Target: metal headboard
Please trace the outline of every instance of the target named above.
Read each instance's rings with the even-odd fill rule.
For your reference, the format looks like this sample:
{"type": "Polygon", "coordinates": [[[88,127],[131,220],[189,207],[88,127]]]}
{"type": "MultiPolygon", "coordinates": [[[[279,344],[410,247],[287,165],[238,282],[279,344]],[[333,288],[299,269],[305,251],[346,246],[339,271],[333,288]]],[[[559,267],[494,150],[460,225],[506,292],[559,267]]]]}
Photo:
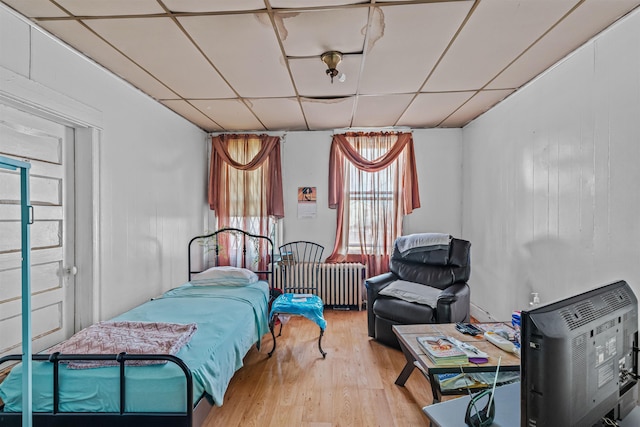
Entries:
{"type": "Polygon", "coordinates": [[[204,270],[195,270],[192,266],[192,248],[194,244],[211,248],[214,252],[213,261],[214,265],[206,266],[207,267],[220,265],[219,262],[221,248],[219,244],[220,237],[224,235],[232,235],[236,238],[241,238],[241,250],[242,256],[241,265],[236,265],[239,267],[247,268],[247,248],[250,243],[257,248],[258,256],[266,259],[259,260],[257,264],[265,267],[254,271],[259,275],[264,274],[268,279],[269,285],[273,288],[273,270],[271,267],[274,261],[274,245],[272,239],[266,236],[253,234],[237,228],[224,228],[212,233],[194,237],[189,241],[188,248],[188,279],[191,280],[192,275],[204,270]]]}

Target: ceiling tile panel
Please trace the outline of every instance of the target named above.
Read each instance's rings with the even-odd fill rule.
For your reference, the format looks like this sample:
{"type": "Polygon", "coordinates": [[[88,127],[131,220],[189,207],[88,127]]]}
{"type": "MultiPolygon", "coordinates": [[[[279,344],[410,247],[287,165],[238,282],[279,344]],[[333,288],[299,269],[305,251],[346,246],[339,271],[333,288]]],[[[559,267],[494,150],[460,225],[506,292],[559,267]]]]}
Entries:
{"type": "Polygon", "coordinates": [[[445,127],[462,127],[464,126],[479,115],[485,112],[512,93],[515,92],[512,90],[484,90],[479,92],[459,109],[439,125],[445,127]]]}
{"type": "Polygon", "coordinates": [[[451,38],[456,32],[473,4],[473,1],[458,1],[402,6],[404,7],[391,6],[375,8],[369,35],[369,43],[365,59],[365,64],[360,85],[359,94],[375,94],[406,93],[418,91],[428,75],[446,48],[451,38]]]}
{"type": "Polygon", "coordinates": [[[69,40],[73,43],[73,47],[103,66],[149,95],[157,99],[168,99],[177,98],[177,95],[153,77],[82,25],[75,21],[65,20],[61,21],[45,21],[41,23],[44,28],[56,36],[64,40],[69,40]]]}
{"type": "Polygon", "coordinates": [[[481,2],[425,86],[424,91],[474,90],[482,88],[525,49],[533,43],[542,33],[550,28],[567,12],[576,4],[578,0],[544,0],[530,1],[493,0],[481,2]]]}
{"type": "Polygon", "coordinates": [[[381,1],[376,1],[374,2],[378,5],[383,5],[386,3],[400,3],[398,2],[405,3],[425,3],[425,2],[429,3],[429,2],[433,3],[441,1],[447,1],[452,2],[459,1],[461,0],[426,0],[428,1],[422,0],[383,0],[381,1]]]}
{"type": "Polygon", "coordinates": [[[297,8],[318,7],[322,7],[357,4],[364,3],[369,3],[369,0],[307,0],[303,1],[297,0],[270,0],[270,3],[273,8],[297,8]]]}
{"type": "Polygon", "coordinates": [[[69,15],[48,0],[2,0],[2,2],[10,6],[15,10],[28,17],[65,17],[69,15]]]}
{"type": "Polygon", "coordinates": [[[307,118],[310,130],[322,130],[351,127],[351,116],[353,109],[355,97],[348,98],[330,99],[315,99],[303,98],[302,103],[303,109],[307,118]]]}
{"type": "Polygon", "coordinates": [[[75,16],[105,16],[128,15],[151,14],[165,12],[156,0],[111,0],[107,1],[103,0],[56,0],[57,3],[75,16]]]}
{"type": "Polygon", "coordinates": [[[361,53],[364,45],[364,36],[368,18],[368,8],[354,8],[305,12],[278,12],[274,14],[277,28],[283,44],[287,57],[301,57],[320,56],[324,51],[335,50],[345,53],[361,53]]]}
{"type": "Polygon", "coordinates": [[[163,100],[162,103],[178,114],[205,130],[210,132],[224,130],[208,117],[184,100],[163,100]]]}
{"type": "Polygon", "coordinates": [[[518,88],[567,55],[590,39],[594,34],[598,33],[611,24],[630,9],[640,4],[639,0],[620,0],[612,2],[603,2],[599,0],[587,0],[540,41],[533,46],[521,57],[486,87],[490,89],[518,88]]]}
{"type": "Polygon", "coordinates": [[[180,18],[179,21],[218,69],[234,89],[243,97],[283,97],[294,96],[295,92],[274,30],[267,14],[244,14],[236,15],[190,17],[180,18]]]}
{"type": "Polygon", "coordinates": [[[307,130],[307,126],[302,112],[300,104],[296,98],[264,98],[260,99],[253,99],[247,100],[254,112],[265,126],[269,129],[294,130],[307,130]]]}
{"type": "Polygon", "coordinates": [[[399,120],[397,125],[421,128],[424,127],[435,127],[471,97],[475,92],[470,91],[466,92],[425,93],[419,94],[399,120]]]}
{"type": "Polygon", "coordinates": [[[243,102],[234,98],[233,100],[189,100],[190,103],[221,126],[225,130],[229,131],[236,130],[257,130],[255,131],[265,130],[264,126],[260,123],[243,102]]]}
{"type": "Polygon", "coordinates": [[[358,127],[379,127],[394,126],[413,98],[413,94],[406,94],[402,95],[368,96],[358,96],[357,100],[356,109],[353,122],[353,126],[358,127]]]}
{"type": "Polygon", "coordinates": [[[214,131],[308,130],[356,127],[410,126],[414,128],[462,126],[574,50],[614,21],[640,4],[638,0],[233,0],[1,0],[108,69],[203,128],[214,131]],[[331,83],[319,56],[328,49],[342,51],[343,59],[337,68],[346,75],[346,81],[331,83]],[[65,10],[77,15],[79,20],[69,20],[65,10]]]}
{"type": "Polygon", "coordinates": [[[168,18],[127,18],[125,19],[105,19],[87,20],[86,24],[129,57],[134,58],[136,62],[184,98],[234,98],[235,94],[172,20],[168,18]]]}
{"type": "Polygon", "coordinates": [[[261,10],[266,8],[264,0],[162,0],[162,1],[168,9],[174,12],[193,12],[197,13],[206,12],[243,11],[254,10],[261,10]]]}
{"type": "Polygon", "coordinates": [[[291,59],[289,61],[290,67],[298,92],[302,96],[311,97],[322,96],[326,97],[335,96],[344,96],[356,94],[358,83],[358,77],[362,55],[344,55],[337,68],[339,72],[344,74],[344,80],[342,83],[337,75],[334,79],[332,84],[330,78],[326,73],[326,66],[319,57],[291,59]]]}

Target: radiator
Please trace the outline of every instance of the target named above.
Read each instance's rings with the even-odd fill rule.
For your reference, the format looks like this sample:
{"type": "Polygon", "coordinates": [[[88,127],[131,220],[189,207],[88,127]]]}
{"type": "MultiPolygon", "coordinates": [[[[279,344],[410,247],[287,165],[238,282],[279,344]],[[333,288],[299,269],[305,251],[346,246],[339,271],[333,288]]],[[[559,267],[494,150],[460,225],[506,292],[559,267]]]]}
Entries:
{"type": "MultiPolygon", "coordinates": [[[[319,268],[318,277],[318,294],[323,300],[325,306],[336,309],[356,309],[361,310],[363,305],[364,285],[364,280],[366,276],[366,266],[359,263],[340,263],[336,264],[328,263],[321,263],[319,268]]],[[[273,279],[275,288],[282,290],[283,286],[283,274],[281,270],[276,267],[273,279]]]]}

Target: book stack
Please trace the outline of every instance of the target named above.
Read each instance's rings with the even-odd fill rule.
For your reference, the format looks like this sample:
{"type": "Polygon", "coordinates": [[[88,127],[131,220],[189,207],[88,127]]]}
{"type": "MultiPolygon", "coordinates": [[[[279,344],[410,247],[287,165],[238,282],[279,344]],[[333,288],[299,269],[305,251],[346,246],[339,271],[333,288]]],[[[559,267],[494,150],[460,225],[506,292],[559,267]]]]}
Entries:
{"type": "Polygon", "coordinates": [[[422,337],[417,337],[418,342],[425,351],[426,355],[431,359],[434,364],[439,365],[453,365],[468,364],[468,355],[445,337],[437,336],[424,336],[422,337]]]}

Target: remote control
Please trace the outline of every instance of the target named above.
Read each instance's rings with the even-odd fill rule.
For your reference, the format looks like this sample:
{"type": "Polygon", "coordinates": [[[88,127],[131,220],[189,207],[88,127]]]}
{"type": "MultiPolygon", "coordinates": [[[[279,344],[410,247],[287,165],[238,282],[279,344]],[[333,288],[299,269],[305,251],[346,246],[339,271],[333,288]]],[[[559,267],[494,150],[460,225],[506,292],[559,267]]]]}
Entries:
{"type": "Polygon", "coordinates": [[[493,332],[485,332],[484,335],[485,339],[504,351],[511,353],[516,353],[517,349],[514,343],[493,332]]]}
{"type": "Polygon", "coordinates": [[[468,335],[475,336],[482,333],[482,330],[470,323],[463,323],[459,322],[461,323],[456,323],[456,329],[460,332],[468,335]]]}

